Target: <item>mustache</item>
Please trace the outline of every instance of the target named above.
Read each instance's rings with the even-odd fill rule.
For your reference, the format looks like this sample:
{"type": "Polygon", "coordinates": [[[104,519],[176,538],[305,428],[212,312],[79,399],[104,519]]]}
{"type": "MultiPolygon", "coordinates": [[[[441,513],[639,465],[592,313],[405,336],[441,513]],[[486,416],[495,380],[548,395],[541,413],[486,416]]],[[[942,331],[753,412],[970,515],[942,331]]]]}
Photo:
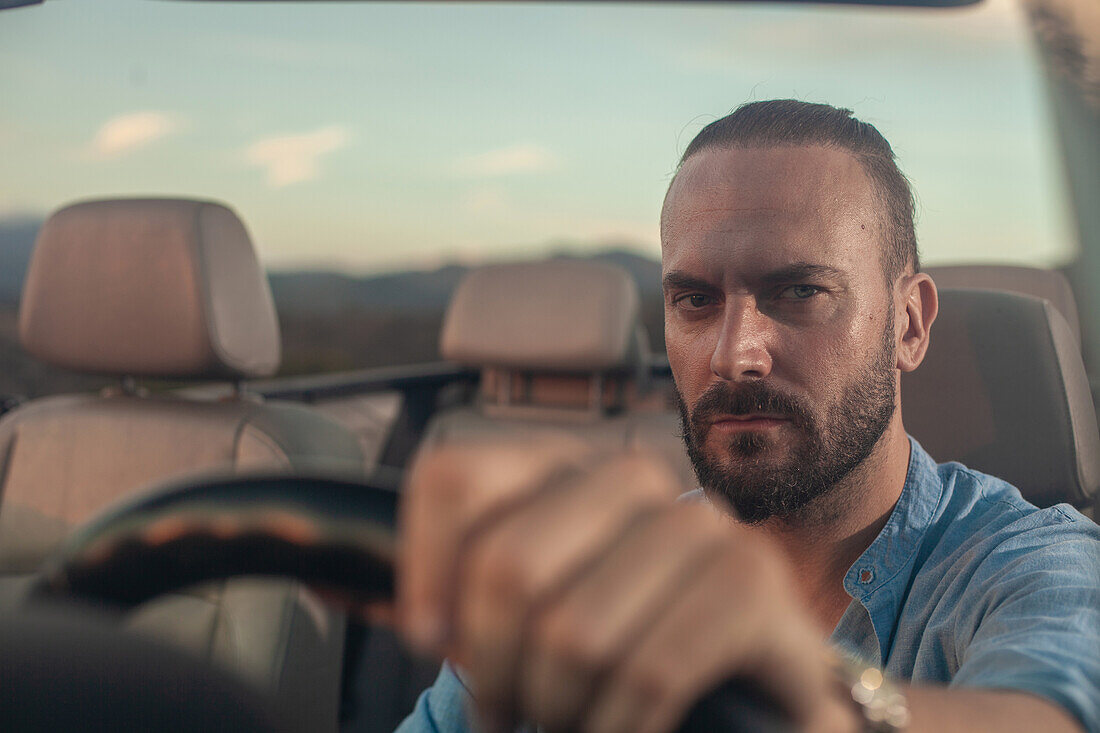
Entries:
{"type": "Polygon", "coordinates": [[[797,428],[810,425],[813,419],[811,411],[801,399],[783,392],[762,382],[750,382],[734,385],[719,382],[712,385],[700,397],[690,411],[690,423],[693,430],[697,433],[720,416],[756,413],[765,413],[789,419],[797,428]]]}

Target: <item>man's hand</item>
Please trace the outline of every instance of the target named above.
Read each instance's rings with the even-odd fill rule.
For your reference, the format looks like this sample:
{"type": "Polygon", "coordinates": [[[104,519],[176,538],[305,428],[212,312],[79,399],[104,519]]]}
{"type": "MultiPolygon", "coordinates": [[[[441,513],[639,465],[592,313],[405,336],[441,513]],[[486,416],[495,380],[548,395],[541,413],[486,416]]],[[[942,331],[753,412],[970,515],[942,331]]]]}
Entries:
{"type": "Polygon", "coordinates": [[[785,710],[800,729],[839,730],[854,724],[854,715],[839,697],[827,667],[825,646],[797,604],[785,562],[771,546],[704,503],[674,503],[679,486],[665,466],[639,454],[598,457],[561,445],[536,449],[529,445],[452,448],[423,455],[413,469],[403,510],[398,595],[400,626],[421,650],[449,657],[470,675],[482,721],[489,730],[503,730],[523,719],[553,730],[658,732],[672,730],[700,697],[723,680],[736,676],[752,680],[785,710]]]}

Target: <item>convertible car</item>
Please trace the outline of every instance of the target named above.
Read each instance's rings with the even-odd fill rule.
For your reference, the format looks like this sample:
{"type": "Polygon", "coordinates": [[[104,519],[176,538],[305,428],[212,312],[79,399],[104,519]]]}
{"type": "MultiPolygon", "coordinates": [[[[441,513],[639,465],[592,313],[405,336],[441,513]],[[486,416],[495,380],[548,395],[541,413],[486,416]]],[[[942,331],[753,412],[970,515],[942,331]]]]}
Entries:
{"type": "MultiPolygon", "coordinates": [[[[644,283],[606,258],[542,256],[468,267],[447,286],[445,315],[431,338],[441,360],[311,374],[281,373],[280,315],[247,225],[233,202],[132,189],[127,196],[94,195],[58,205],[37,229],[17,311],[21,347],[40,364],[108,379],[104,388],[5,400],[0,426],[0,724],[6,730],[393,730],[437,672],[439,661],[414,658],[388,630],[338,610],[391,594],[395,522],[404,472],[417,449],[496,437],[536,441],[560,435],[613,449],[636,448],[666,457],[688,492],[695,480],[683,451],[671,380],[644,283]]],[[[906,426],[938,460],[957,460],[1012,481],[1035,504],[1070,503],[1090,513],[1100,484],[1100,443],[1094,395],[1100,340],[1100,15],[1094,0],[1023,0],[1017,17],[1026,18],[1041,67],[1067,185],[1071,259],[1058,268],[1004,262],[988,251],[979,262],[926,267],[941,288],[941,311],[927,362],[902,382],[906,426]]],[[[684,725],[689,730],[783,730],[783,724],[750,692],[731,684],[700,703],[684,725]]],[[[968,0],[866,0],[878,12],[931,13],[945,25],[967,10],[914,7],[975,5],[968,0]]],[[[554,164],[546,152],[531,147],[459,164],[464,172],[554,164]]],[[[27,22],[50,3],[0,0],[0,40],[9,21],[27,22]]],[[[17,126],[0,117],[0,145],[14,148],[17,126]]],[[[486,192],[473,206],[491,209],[498,201],[486,192]]],[[[310,175],[275,165],[270,176],[310,175]]],[[[107,140],[86,155],[107,155],[107,140]]],[[[322,148],[340,134],[310,142],[322,148]]]]}

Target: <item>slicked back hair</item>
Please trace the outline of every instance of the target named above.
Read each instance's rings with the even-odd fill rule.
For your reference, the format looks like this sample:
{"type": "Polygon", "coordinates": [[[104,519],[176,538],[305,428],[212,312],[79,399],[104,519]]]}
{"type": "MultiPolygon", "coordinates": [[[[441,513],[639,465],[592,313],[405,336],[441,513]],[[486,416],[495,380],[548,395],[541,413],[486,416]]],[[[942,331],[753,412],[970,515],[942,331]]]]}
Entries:
{"type": "Polygon", "coordinates": [[[892,287],[898,276],[909,266],[918,272],[919,264],[914,222],[915,202],[909,182],[897,165],[891,146],[875,127],[854,117],[851,110],[797,100],[787,99],[747,103],[703,128],[689,144],[680,161],[678,169],[693,155],[707,149],[750,148],[767,148],[797,146],[825,146],[847,151],[859,161],[869,179],[882,207],[881,222],[885,238],[882,263],[888,286],[892,287]]]}

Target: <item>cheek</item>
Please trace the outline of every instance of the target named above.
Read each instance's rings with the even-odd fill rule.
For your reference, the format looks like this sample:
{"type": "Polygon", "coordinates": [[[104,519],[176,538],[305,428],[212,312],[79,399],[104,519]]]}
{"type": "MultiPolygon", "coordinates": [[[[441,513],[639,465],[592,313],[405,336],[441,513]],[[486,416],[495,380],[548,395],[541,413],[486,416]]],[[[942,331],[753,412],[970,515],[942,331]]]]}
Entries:
{"type": "Polygon", "coordinates": [[[681,395],[688,404],[693,404],[695,400],[709,384],[712,377],[710,366],[713,347],[703,334],[670,327],[666,318],[665,343],[666,351],[674,380],[681,395]]]}
{"type": "Polygon", "coordinates": [[[816,401],[828,401],[828,395],[834,385],[844,383],[845,374],[849,374],[866,347],[850,326],[837,324],[832,328],[821,328],[802,330],[789,330],[776,337],[772,350],[773,366],[772,374],[775,380],[805,393],[816,401]]]}
{"type": "Polygon", "coordinates": [[[877,314],[873,319],[855,319],[831,329],[823,329],[814,333],[792,334],[782,341],[784,357],[777,360],[776,375],[800,385],[819,403],[828,404],[834,401],[848,384],[854,374],[862,373],[866,366],[879,355],[882,347],[884,322],[877,314]]]}

